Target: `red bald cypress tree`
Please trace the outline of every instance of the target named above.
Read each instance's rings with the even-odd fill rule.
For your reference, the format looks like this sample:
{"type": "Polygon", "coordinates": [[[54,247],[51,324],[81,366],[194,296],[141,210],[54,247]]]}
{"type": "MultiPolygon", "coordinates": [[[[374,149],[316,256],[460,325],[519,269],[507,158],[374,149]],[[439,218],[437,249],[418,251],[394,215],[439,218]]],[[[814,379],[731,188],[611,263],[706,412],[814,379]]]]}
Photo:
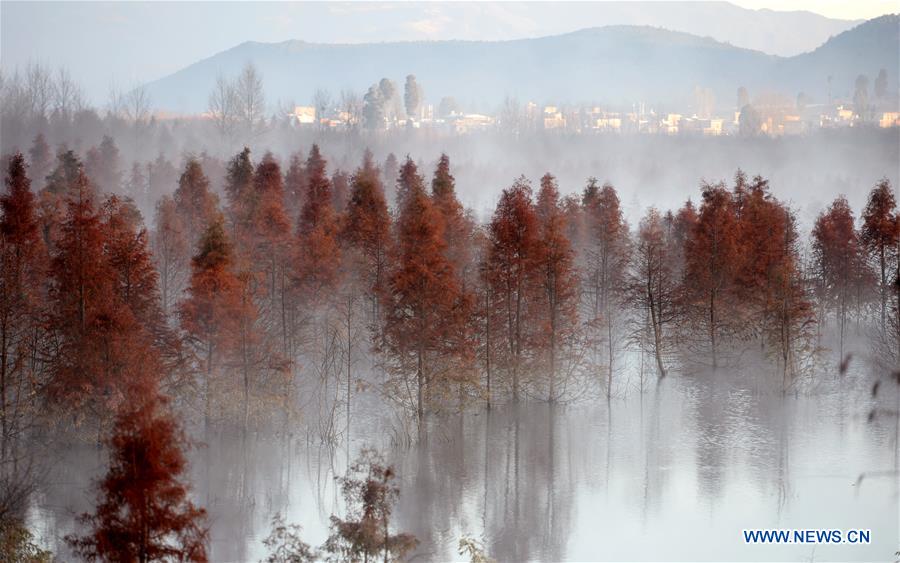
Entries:
{"type": "Polygon", "coordinates": [[[859,259],[860,246],[858,234],[854,227],[855,221],[852,210],[845,197],[840,196],[827,209],[818,216],[812,231],[812,247],[818,296],[822,313],[819,317],[823,319],[827,312],[834,312],[837,320],[839,332],[839,352],[842,359],[846,321],[851,301],[855,270],[855,266],[859,259]]]}
{"type": "Polygon", "coordinates": [[[291,278],[294,244],[291,234],[291,222],[284,204],[285,196],[280,166],[271,154],[267,153],[257,167],[254,176],[254,186],[256,201],[252,222],[254,227],[253,270],[261,279],[263,289],[259,293],[260,309],[271,336],[278,340],[283,359],[289,355],[290,325],[289,317],[294,306],[294,292],[291,286],[291,278]]]}
{"type": "Polygon", "coordinates": [[[586,234],[584,268],[582,285],[585,302],[586,320],[589,331],[592,335],[589,339],[595,348],[604,340],[606,341],[606,359],[607,363],[606,392],[607,398],[611,398],[616,344],[617,326],[628,254],[628,228],[624,219],[619,198],[615,188],[608,183],[598,186],[596,179],[590,178],[582,196],[586,234]]]}
{"type": "Polygon", "coordinates": [[[225,232],[222,220],[218,219],[209,225],[198,246],[196,255],[192,258],[192,274],[186,297],[180,308],[181,324],[196,351],[203,359],[205,419],[209,425],[213,396],[213,382],[222,356],[226,355],[233,343],[242,296],[241,282],[232,270],[234,258],[231,244],[225,232]]]}
{"type": "MultiPolygon", "coordinates": [[[[83,537],[71,536],[65,538],[79,555],[89,561],[129,561],[133,562],[168,561],[206,562],[207,558],[208,531],[203,525],[206,515],[204,510],[193,505],[188,498],[188,488],[182,481],[188,469],[184,453],[188,440],[173,416],[167,411],[165,401],[149,389],[145,389],[126,404],[117,416],[111,436],[107,439],[110,461],[106,475],[97,483],[98,495],[96,510],[93,514],[84,514],[79,520],[90,527],[90,532],[83,537]]],[[[149,357],[134,358],[129,369],[146,371],[158,368],[149,357]]],[[[151,374],[141,374],[134,377],[144,379],[151,374]]]]}
{"type": "Polygon", "coordinates": [[[307,181],[304,157],[299,153],[295,153],[291,155],[287,171],[285,173],[284,186],[287,210],[293,222],[297,218],[304,204],[307,191],[307,181]]]}
{"type": "Polygon", "coordinates": [[[400,380],[398,388],[406,386],[411,380],[416,392],[414,409],[419,420],[423,419],[427,401],[436,398],[449,380],[456,358],[462,351],[457,348],[458,333],[465,330],[466,307],[450,263],[446,258],[442,219],[425,190],[424,184],[411,158],[400,169],[400,189],[404,195],[396,226],[393,256],[394,267],[389,276],[385,296],[385,349],[400,380]]]}
{"type": "Polygon", "coordinates": [[[463,283],[467,285],[472,259],[472,235],[474,227],[472,220],[467,216],[463,207],[457,198],[455,190],[455,180],[450,171],[450,160],[446,154],[442,154],[435,171],[431,186],[432,199],[443,220],[445,226],[444,237],[447,247],[446,253],[463,283]]]}
{"type": "Polygon", "coordinates": [[[339,279],[340,253],[338,238],[339,226],[332,204],[331,183],[326,174],[326,161],[321,155],[317,145],[313,145],[306,163],[307,185],[307,193],[298,223],[297,252],[295,275],[300,291],[301,299],[308,303],[314,303],[324,301],[336,285],[339,279]]]}
{"type": "Polygon", "coordinates": [[[348,174],[340,170],[336,170],[331,178],[332,184],[332,205],[336,213],[343,213],[348,202],[350,190],[348,174]]]}
{"type": "Polygon", "coordinates": [[[50,302],[52,313],[52,326],[60,343],[54,366],[54,377],[49,389],[52,398],[69,407],[89,406],[101,417],[121,400],[121,383],[108,361],[115,363],[114,354],[104,354],[115,347],[114,340],[133,328],[134,319],[123,314],[123,308],[118,306],[115,283],[116,276],[104,253],[105,234],[100,215],[95,209],[87,178],[82,171],[67,202],[67,214],[60,228],[60,235],[51,268],[50,302]]]}
{"type": "Polygon", "coordinates": [[[5,181],[6,189],[0,197],[0,297],[0,459],[5,460],[8,443],[19,434],[21,414],[27,411],[26,399],[37,379],[34,375],[35,366],[31,359],[37,356],[35,333],[40,329],[43,295],[42,290],[47,263],[35,208],[35,197],[31,190],[24,159],[21,153],[17,153],[10,159],[5,181]]]}
{"type": "MultiPolygon", "coordinates": [[[[640,330],[645,331],[644,323],[648,321],[651,343],[649,347],[652,351],[657,367],[659,377],[664,377],[667,373],[664,359],[669,348],[669,332],[667,328],[674,319],[674,307],[677,285],[677,279],[673,271],[669,226],[666,219],[655,209],[651,208],[645,215],[639,225],[636,243],[631,256],[628,281],[629,300],[642,313],[640,330]]],[[[644,342],[642,332],[640,342],[644,342]]]]}
{"type": "Polygon", "coordinates": [[[371,319],[373,323],[379,318],[378,305],[383,288],[390,240],[390,218],[380,177],[380,171],[374,164],[371,153],[367,151],[364,157],[362,165],[354,174],[351,180],[351,189],[341,233],[341,238],[348,249],[357,254],[352,267],[358,277],[362,279],[371,302],[371,319]]]}
{"type": "MultiPolygon", "coordinates": [[[[196,158],[190,157],[185,164],[184,170],[178,180],[178,186],[173,195],[176,210],[180,220],[181,226],[184,230],[183,234],[189,249],[194,249],[209,225],[216,218],[218,203],[218,197],[210,190],[210,183],[200,163],[196,158]]],[[[239,185],[238,177],[242,178],[243,168],[232,163],[233,182],[239,185]]],[[[233,187],[234,193],[243,193],[239,187],[233,187]]],[[[243,159],[237,162],[243,163],[243,159]]]]}
{"type": "Polygon", "coordinates": [[[254,168],[251,158],[251,151],[246,146],[242,151],[233,157],[228,163],[227,168],[225,188],[227,199],[227,209],[226,213],[229,223],[231,236],[236,252],[235,258],[239,260],[249,252],[249,238],[252,231],[252,215],[255,204],[255,192],[253,188],[253,178],[254,168]]]}
{"type": "Polygon", "coordinates": [[[688,306],[693,331],[703,335],[699,340],[705,340],[713,369],[719,366],[722,345],[726,335],[735,327],[730,322],[735,316],[735,288],[734,281],[739,265],[738,221],[731,193],[721,184],[703,186],[702,201],[697,219],[687,238],[685,246],[685,298],[688,306]]]}
{"type": "Polygon", "coordinates": [[[540,253],[539,246],[540,228],[532,197],[531,187],[525,177],[520,177],[512,186],[504,190],[498,203],[489,226],[489,244],[485,274],[492,287],[492,292],[503,305],[495,314],[502,316],[505,328],[497,340],[503,343],[503,359],[508,375],[513,402],[519,401],[522,373],[528,352],[528,333],[531,321],[529,310],[535,291],[535,276],[540,253]]]}
{"type": "MultiPolygon", "coordinates": [[[[863,223],[860,235],[860,241],[873,264],[878,277],[880,305],[880,320],[882,333],[887,332],[888,302],[893,301],[895,309],[900,302],[900,284],[894,280],[900,280],[900,219],[897,214],[895,197],[889,180],[883,179],[871,191],[865,208],[862,215],[863,223]]],[[[898,340],[897,354],[900,358],[900,340],[898,340]]]]}
{"type": "Polygon", "coordinates": [[[536,266],[542,297],[539,302],[536,320],[540,323],[538,348],[545,353],[548,378],[548,401],[553,402],[558,399],[558,373],[565,352],[569,349],[576,327],[577,276],[574,265],[574,252],[566,233],[568,228],[565,212],[561,206],[556,180],[549,172],[542,177],[536,205],[539,228],[539,253],[536,266]]]}
{"type": "Polygon", "coordinates": [[[161,309],[158,283],[159,278],[153,262],[147,232],[142,224],[140,214],[130,201],[121,199],[117,196],[111,196],[104,203],[100,211],[104,229],[105,251],[110,266],[115,275],[114,290],[119,300],[130,309],[136,320],[144,326],[149,332],[162,338],[165,331],[165,320],[161,309]]]}

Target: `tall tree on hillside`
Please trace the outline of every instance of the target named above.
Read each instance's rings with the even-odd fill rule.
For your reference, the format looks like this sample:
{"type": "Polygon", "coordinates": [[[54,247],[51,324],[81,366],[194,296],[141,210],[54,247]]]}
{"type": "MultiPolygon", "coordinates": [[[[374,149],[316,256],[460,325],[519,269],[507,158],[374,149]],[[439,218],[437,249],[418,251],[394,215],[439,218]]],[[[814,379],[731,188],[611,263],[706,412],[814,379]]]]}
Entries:
{"type": "Polygon", "coordinates": [[[401,380],[398,390],[408,387],[410,378],[416,393],[413,406],[419,421],[423,420],[427,401],[438,398],[438,394],[456,373],[453,369],[459,367],[454,361],[463,351],[456,346],[458,332],[464,330],[468,304],[464,300],[455,278],[452,266],[446,258],[442,219],[426,192],[423,181],[412,159],[408,159],[401,169],[399,181],[405,195],[396,226],[396,244],[393,252],[395,267],[389,276],[385,300],[385,348],[401,380]]]}
{"type": "Polygon", "coordinates": [[[537,308],[541,312],[538,320],[542,328],[538,337],[547,355],[548,399],[551,403],[557,400],[560,392],[557,381],[562,354],[570,344],[576,328],[577,275],[574,265],[574,255],[570,241],[566,235],[566,218],[561,207],[556,180],[552,175],[547,174],[542,177],[536,208],[539,225],[539,253],[536,267],[543,292],[542,304],[537,308]]]}
{"type": "Polygon", "coordinates": [[[535,284],[535,270],[539,256],[539,224],[532,197],[532,190],[526,178],[520,177],[513,185],[503,191],[489,227],[490,246],[486,266],[488,279],[498,300],[502,300],[503,308],[497,313],[503,315],[505,322],[504,332],[500,338],[504,342],[506,367],[509,374],[513,402],[518,402],[524,361],[528,351],[527,334],[531,320],[528,315],[535,284]]]}

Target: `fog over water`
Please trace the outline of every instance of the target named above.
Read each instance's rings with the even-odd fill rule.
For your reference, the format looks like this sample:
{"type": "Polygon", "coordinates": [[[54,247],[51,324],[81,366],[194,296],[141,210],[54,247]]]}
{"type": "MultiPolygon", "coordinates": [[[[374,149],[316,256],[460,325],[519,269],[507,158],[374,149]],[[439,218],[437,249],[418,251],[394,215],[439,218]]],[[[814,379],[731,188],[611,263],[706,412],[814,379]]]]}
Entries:
{"type": "Polygon", "coordinates": [[[900,563],[900,70],[900,14],[856,22],[797,12],[743,9],[724,2],[560,3],[27,3],[2,1],[0,79],[0,406],[0,563],[93,560],[182,560],[224,562],[373,561],[894,561],[900,563]],[[746,530],[868,530],[870,543],[747,543],[746,530]],[[301,541],[274,537],[296,524],[301,541]]]}
{"type": "MultiPolygon", "coordinates": [[[[409,447],[397,445],[395,420],[377,396],[361,393],[353,411],[350,456],[369,445],[381,449],[397,470],[401,493],[394,520],[396,529],[414,533],[421,543],[412,560],[459,560],[456,543],[463,534],[482,540],[488,554],[500,561],[549,560],[888,560],[898,546],[897,476],[879,474],[897,469],[896,418],[866,420],[873,405],[868,370],[860,362],[843,376],[825,367],[803,392],[781,396],[773,374],[750,368],[715,373],[674,374],[656,383],[654,376],[641,395],[635,372],[616,398],[553,406],[541,403],[478,409],[431,419],[426,441],[409,447]],[[871,529],[870,545],[744,545],[742,529],[871,529]]],[[[302,539],[316,546],[328,537],[329,515],[343,510],[334,478],[345,472],[348,451],[343,443],[335,447],[320,445],[306,422],[288,433],[262,431],[243,436],[236,430],[203,438],[201,430],[193,433],[199,443],[190,456],[195,499],[209,510],[212,535],[210,556],[212,561],[256,561],[267,555],[261,540],[269,534],[272,515],[280,513],[303,527],[302,539]]],[[[67,553],[61,538],[73,530],[73,514],[90,508],[89,480],[104,469],[104,456],[92,445],[70,445],[55,451],[56,461],[28,512],[34,531],[59,554],[67,553]]],[[[879,399],[889,406],[900,398],[893,389],[879,399]]]]}

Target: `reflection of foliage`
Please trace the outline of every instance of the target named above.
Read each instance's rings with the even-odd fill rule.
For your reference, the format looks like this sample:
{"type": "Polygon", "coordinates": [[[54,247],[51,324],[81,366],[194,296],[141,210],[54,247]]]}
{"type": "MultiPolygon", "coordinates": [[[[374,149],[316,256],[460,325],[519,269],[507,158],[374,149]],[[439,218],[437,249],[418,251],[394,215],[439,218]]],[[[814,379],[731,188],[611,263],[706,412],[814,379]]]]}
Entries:
{"type": "Polygon", "coordinates": [[[315,553],[307,543],[300,538],[301,526],[294,524],[287,525],[280,514],[276,514],[272,521],[272,533],[262,542],[270,550],[270,554],[263,563],[302,563],[315,560],[315,553]]]}
{"type": "Polygon", "coordinates": [[[331,517],[332,534],[323,548],[339,561],[366,561],[377,558],[387,561],[399,561],[419,543],[414,536],[406,533],[390,534],[390,518],[394,503],[399,495],[399,488],[392,483],[396,476],[393,466],[384,465],[383,458],[373,450],[367,448],[350,468],[346,476],[338,480],[347,506],[347,519],[343,520],[335,516],[331,517]]]}
{"type": "Polygon", "coordinates": [[[52,559],[51,552],[41,549],[35,542],[32,534],[22,525],[21,521],[12,519],[0,520],[0,563],[49,563],[52,559]]]}
{"type": "MultiPolygon", "coordinates": [[[[879,408],[877,404],[872,407],[868,414],[868,422],[873,423],[877,418],[882,417],[896,418],[900,417],[900,370],[895,370],[886,376],[879,377],[873,385],[871,391],[873,399],[877,399],[883,383],[886,379],[888,383],[892,382],[896,385],[897,403],[895,408],[879,408]]],[[[879,477],[890,477],[896,479],[899,473],[895,470],[875,471],[869,471],[861,473],[857,478],[856,485],[859,486],[866,478],[879,477]]],[[[847,364],[850,360],[849,356],[841,363],[840,370],[842,375],[846,372],[847,364]]],[[[898,426],[898,434],[894,436],[896,449],[896,440],[900,439],[900,426],[898,426]]],[[[900,551],[896,554],[900,555],[900,551]]]]}
{"type": "Polygon", "coordinates": [[[462,556],[468,556],[471,563],[496,563],[496,560],[486,555],[483,544],[477,540],[468,536],[464,536],[460,538],[458,546],[458,553],[462,556]]]}
{"type": "MultiPolygon", "coordinates": [[[[898,404],[898,408],[894,409],[886,408],[880,409],[876,406],[873,406],[868,415],[869,422],[873,421],[879,416],[883,416],[896,417],[900,416],[900,404],[898,404]]],[[[877,398],[883,380],[892,381],[900,388],[900,370],[893,372],[885,378],[880,378],[873,383],[872,392],[872,397],[877,398]]],[[[898,389],[898,394],[900,394],[900,389],[898,389]]]]}

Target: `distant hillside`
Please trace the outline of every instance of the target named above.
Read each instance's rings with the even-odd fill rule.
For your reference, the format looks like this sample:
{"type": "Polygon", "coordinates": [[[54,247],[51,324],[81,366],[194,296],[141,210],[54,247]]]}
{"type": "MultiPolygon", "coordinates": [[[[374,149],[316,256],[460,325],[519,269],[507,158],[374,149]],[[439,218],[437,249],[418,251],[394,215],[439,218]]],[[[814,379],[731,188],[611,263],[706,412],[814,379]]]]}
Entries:
{"type": "Polygon", "coordinates": [[[827,77],[832,77],[832,94],[838,97],[852,97],[855,79],[860,73],[869,76],[871,90],[872,84],[880,69],[886,69],[889,80],[889,90],[896,93],[898,89],[898,73],[900,69],[900,15],[887,15],[865,22],[854,28],[832,38],[814,51],[785,59],[778,65],[778,71],[772,74],[780,81],[793,86],[795,92],[804,91],[812,93],[821,100],[827,96],[827,77]]]}
{"type": "Polygon", "coordinates": [[[587,29],[557,36],[497,42],[455,41],[380,43],[346,45],[308,43],[296,40],[273,44],[246,42],[147,85],[156,106],[176,112],[204,111],[217,74],[235,75],[243,64],[251,60],[263,74],[268,101],[309,103],[316,88],[326,88],[335,95],[347,87],[360,93],[385,75],[401,84],[406,74],[415,73],[430,102],[435,103],[443,96],[453,96],[465,105],[486,111],[496,108],[506,95],[539,102],[571,102],[592,101],[620,105],[643,101],[662,109],[689,104],[695,85],[713,89],[721,107],[732,107],[737,87],[746,86],[752,95],[761,91],[776,91],[792,97],[802,90],[815,101],[826,101],[829,75],[832,79],[832,92],[836,97],[849,94],[857,74],[867,74],[872,81],[881,67],[888,70],[890,91],[897,92],[900,44],[900,16],[892,15],[871,20],[836,36],[811,53],[784,58],[736,47],[707,38],[650,27],[615,26],[587,29]]]}

